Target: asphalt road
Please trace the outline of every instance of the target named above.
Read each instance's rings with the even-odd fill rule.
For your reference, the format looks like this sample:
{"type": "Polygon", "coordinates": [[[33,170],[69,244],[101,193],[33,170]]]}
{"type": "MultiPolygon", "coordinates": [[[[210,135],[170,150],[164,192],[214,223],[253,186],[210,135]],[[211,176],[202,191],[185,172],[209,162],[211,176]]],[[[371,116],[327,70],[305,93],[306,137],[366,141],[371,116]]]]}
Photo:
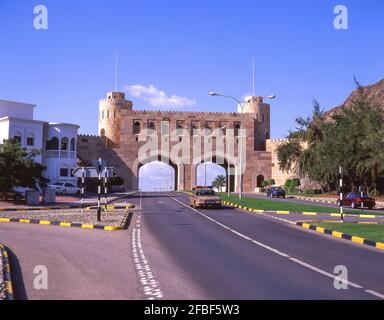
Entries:
{"type": "Polygon", "coordinates": [[[0,224],[0,241],[10,249],[16,297],[20,299],[146,299],[150,298],[165,299],[369,299],[384,298],[384,276],[382,269],[384,262],[384,254],[377,250],[359,246],[342,240],[337,240],[298,228],[288,223],[226,207],[220,210],[194,210],[188,206],[188,196],[180,193],[163,194],[148,193],[141,196],[137,193],[124,201],[138,204],[129,230],[118,232],[91,231],[78,229],[16,224],[0,224]],[[36,290],[33,284],[35,277],[34,268],[41,265],[46,266],[49,273],[48,290],[36,290]],[[345,290],[335,290],[333,269],[340,265],[347,267],[349,288],[345,290]]]}
{"type": "Polygon", "coordinates": [[[188,195],[173,193],[168,196],[157,194],[144,194],[142,213],[143,217],[143,246],[166,299],[188,298],[193,299],[374,299],[378,297],[365,290],[383,294],[384,290],[384,275],[381,270],[384,263],[384,254],[378,251],[364,248],[345,241],[331,239],[321,235],[304,231],[286,223],[276,221],[271,218],[256,216],[236,209],[226,208],[219,210],[194,210],[188,207],[188,195]],[[348,267],[350,285],[348,290],[336,290],[333,285],[334,279],[330,277],[335,267],[341,265],[348,267]]]}

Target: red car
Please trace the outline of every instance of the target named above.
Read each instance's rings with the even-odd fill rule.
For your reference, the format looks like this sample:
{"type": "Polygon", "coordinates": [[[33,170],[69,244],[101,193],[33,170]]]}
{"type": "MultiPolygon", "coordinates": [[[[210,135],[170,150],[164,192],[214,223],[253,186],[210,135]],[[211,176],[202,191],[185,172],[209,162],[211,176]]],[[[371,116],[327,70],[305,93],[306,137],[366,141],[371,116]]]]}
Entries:
{"type": "MultiPolygon", "coordinates": [[[[374,198],[367,196],[369,195],[365,193],[362,195],[361,193],[355,192],[350,192],[344,197],[343,202],[343,206],[349,206],[354,209],[363,208],[374,209],[372,208],[376,206],[375,200],[374,198]]],[[[337,206],[342,206],[341,205],[340,197],[337,202],[337,206]]]]}

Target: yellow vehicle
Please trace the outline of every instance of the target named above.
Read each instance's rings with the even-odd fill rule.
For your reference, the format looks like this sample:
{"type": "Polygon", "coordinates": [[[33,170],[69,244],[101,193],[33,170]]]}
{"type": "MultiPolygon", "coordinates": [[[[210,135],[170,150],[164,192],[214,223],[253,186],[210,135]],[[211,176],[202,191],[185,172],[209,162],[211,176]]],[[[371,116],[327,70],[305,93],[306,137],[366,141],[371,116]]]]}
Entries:
{"type": "Polygon", "coordinates": [[[207,188],[202,188],[196,187],[198,188],[193,189],[192,193],[190,196],[190,206],[196,208],[221,208],[222,204],[221,198],[219,196],[213,189],[207,188]]]}

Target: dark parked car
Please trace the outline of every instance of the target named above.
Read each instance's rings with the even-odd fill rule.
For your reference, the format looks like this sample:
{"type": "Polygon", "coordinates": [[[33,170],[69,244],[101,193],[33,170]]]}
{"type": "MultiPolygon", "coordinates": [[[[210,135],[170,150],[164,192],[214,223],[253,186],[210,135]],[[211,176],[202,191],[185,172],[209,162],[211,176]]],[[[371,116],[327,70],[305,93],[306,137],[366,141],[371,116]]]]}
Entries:
{"type": "MultiPolygon", "coordinates": [[[[356,192],[349,192],[343,199],[343,205],[345,206],[349,206],[352,208],[365,208],[372,209],[376,206],[375,199],[371,197],[366,193],[360,194],[362,193],[356,192]]],[[[337,206],[342,206],[341,205],[340,197],[337,202],[337,206]]]]}
{"type": "Polygon", "coordinates": [[[286,197],[286,193],[284,189],[281,187],[273,187],[269,189],[268,188],[267,193],[266,191],[267,197],[272,197],[270,198],[277,197],[281,197],[285,198],[286,197]]]}

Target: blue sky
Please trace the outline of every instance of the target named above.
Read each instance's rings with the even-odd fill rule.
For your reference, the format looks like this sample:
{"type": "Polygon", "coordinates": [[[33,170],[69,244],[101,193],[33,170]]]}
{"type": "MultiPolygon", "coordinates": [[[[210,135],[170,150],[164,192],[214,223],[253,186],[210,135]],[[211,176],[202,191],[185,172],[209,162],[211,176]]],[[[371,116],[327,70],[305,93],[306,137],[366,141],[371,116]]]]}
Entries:
{"type": "MultiPolygon", "coordinates": [[[[145,165],[140,168],[139,177],[139,188],[143,191],[173,191],[175,183],[175,170],[170,166],[166,164],[161,162],[156,161],[145,165]]],[[[208,186],[212,185],[212,181],[219,175],[223,175],[226,176],[226,172],[224,168],[216,164],[210,163],[209,162],[197,166],[197,170],[196,174],[197,181],[196,185],[201,186],[207,185],[208,186]]]]}
{"type": "Polygon", "coordinates": [[[254,55],[256,62],[256,95],[276,94],[278,98],[272,102],[272,137],[283,137],[292,126],[295,116],[309,114],[315,97],[325,109],[341,104],[354,87],[354,74],[362,84],[373,83],[383,78],[384,70],[384,2],[380,0],[353,1],[313,0],[271,0],[267,1],[243,0],[182,1],[178,0],[137,1],[101,0],[95,1],[17,0],[0,0],[1,17],[0,22],[0,98],[38,104],[36,119],[77,123],[81,126],[81,133],[96,134],[98,100],[114,87],[115,51],[119,52],[120,67],[118,89],[125,90],[138,108],[167,109],[164,105],[168,102],[171,108],[208,111],[235,111],[232,101],[209,97],[207,92],[214,90],[241,97],[252,90],[251,60],[254,55]],[[49,14],[49,30],[37,31],[33,28],[33,7],[38,4],[46,4],[49,14]],[[349,8],[349,30],[335,30],[333,26],[333,8],[340,3],[349,8]],[[143,99],[148,91],[155,95],[155,99],[143,99]],[[138,85],[141,91],[133,91],[131,85],[138,85]],[[180,107],[180,101],[186,106],[180,107]]]}

